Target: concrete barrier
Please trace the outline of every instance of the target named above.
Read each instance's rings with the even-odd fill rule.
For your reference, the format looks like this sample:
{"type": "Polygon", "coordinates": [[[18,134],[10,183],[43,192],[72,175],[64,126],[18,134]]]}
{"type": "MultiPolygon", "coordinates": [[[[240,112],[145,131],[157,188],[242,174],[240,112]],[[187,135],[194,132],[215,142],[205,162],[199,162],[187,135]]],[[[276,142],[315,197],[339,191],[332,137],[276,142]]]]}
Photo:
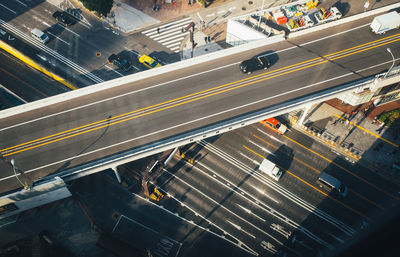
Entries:
{"type": "MultiPolygon", "coordinates": [[[[83,96],[103,91],[115,87],[137,81],[144,80],[150,77],[167,73],[192,66],[204,63],[231,55],[258,48],[285,40],[284,35],[278,35],[273,37],[258,41],[230,48],[196,57],[160,67],[156,69],[149,70],[97,84],[96,86],[92,86],[50,97],[40,100],[0,111],[0,119],[6,118],[12,116],[25,112],[45,107],[57,103],[74,99],[83,96]]],[[[333,26],[334,26],[379,13],[395,8],[399,7],[400,3],[398,3],[367,12],[356,16],[356,18],[351,17],[321,25],[303,31],[292,33],[292,37],[298,36],[313,32],[333,26]]]]}
{"type": "Polygon", "coordinates": [[[270,44],[276,43],[285,40],[283,35],[279,35],[274,37],[242,45],[203,55],[190,59],[185,60],[167,65],[154,69],[148,70],[138,73],[108,81],[91,86],[79,89],[72,92],[68,92],[22,105],[10,108],[6,110],[0,111],[0,119],[5,118],[25,112],[45,107],[57,103],[74,99],[83,96],[102,91],[125,84],[147,79],[154,76],[176,71],[177,70],[204,63],[231,55],[257,48],[270,44]]]}

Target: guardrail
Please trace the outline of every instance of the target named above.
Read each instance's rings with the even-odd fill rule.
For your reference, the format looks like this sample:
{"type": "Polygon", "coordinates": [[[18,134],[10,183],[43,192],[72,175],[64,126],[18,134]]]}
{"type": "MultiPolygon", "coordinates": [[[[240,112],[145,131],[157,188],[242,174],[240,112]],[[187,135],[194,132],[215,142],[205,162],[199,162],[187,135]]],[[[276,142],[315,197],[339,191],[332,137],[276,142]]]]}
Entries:
{"type": "MultiPolygon", "coordinates": [[[[71,100],[83,96],[103,91],[111,88],[141,80],[143,80],[156,75],[160,75],[191,66],[204,63],[231,55],[265,46],[271,44],[283,41],[285,40],[284,35],[278,35],[273,37],[226,49],[216,52],[207,54],[168,65],[163,66],[156,69],[149,70],[123,77],[97,84],[96,86],[92,86],[50,97],[40,100],[22,105],[10,108],[6,110],[0,111],[0,119],[10,117],[25,112],[30,111],[49,106],[53,104],[71,100]]],[[[291,38],[324,29],[334,26],[379,13],[395,8],[400,7],[400,3],[399,3],[384,7],[357,15],[321,25],[301,31],[289,34],[289,38],[291,38]]]]}
{"type": "MultiPolygon", "coordinates": [[[[79,177],[88,175],[108,169],[114,169],[118,166],[129,162],[165,151],[214,136],[255,123],[272,116],[275,116],[290,112],[294,110],[325,101],[333,98],[341,94],[346,94],[360,87],[372,85],[381,87],[395,83],[400,81],[400,74],[386,78],[378,78],[374,76],[343,85],[326,91],[322,93],[312,95],[284,103],[258,111],[252,114],[236,117],[216,125],[207,126],[192,132],[187,133],[139,147],[131,150],[82,165],[65,171],[53,176],[59,176],[68,181],[79,177]]],[[[207,116],[202,119],[209,119],[211,116],[207,116]]]]}

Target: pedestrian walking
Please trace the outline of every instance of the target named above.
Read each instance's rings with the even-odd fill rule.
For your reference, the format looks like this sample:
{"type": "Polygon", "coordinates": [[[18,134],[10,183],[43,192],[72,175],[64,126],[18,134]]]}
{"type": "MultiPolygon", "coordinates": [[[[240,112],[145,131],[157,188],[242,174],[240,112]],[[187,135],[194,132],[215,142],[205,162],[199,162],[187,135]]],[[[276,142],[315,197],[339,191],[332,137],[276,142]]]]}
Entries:
{"type": "Polygon", "coordinates": [[[208,37],[206,35],[204,38],[205,43],[207,44],[208,42],[208,37]]]}
{"type": "Polygon", "coordinates": [[[191,0],[188,0],[188,5],[191,6],[191,0]]]}
{"type": "Polygon", "coordinates": [[[211,42],[210,36],[207,36],[207,41],[210,42],[211,42]]]}
{"type": "Polygon", "coordinates": [[[160,28],[158,26],[157,31],[157,33],[160,34],[160,28]]]}

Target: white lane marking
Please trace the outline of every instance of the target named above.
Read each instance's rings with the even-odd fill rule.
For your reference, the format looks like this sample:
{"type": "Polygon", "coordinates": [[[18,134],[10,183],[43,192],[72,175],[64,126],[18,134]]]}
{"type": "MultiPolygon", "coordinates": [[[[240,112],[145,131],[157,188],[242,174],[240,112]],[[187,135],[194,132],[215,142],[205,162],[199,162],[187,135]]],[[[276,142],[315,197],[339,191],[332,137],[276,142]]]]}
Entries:
{"type": "Polygon", "coordinates": [[[228,220],[227,222],[237,229],[238,230],[246,234],[254,239],[256,238],[256,237],[243,229],[238,225],[228,220]]]}
{"type": "MultiPolygon", "coordinates": [[[[175,129],[180,127],[189,125],[189,124],[209,119],[215,116],[234,111],[248,106],[257,104],[261,102],[268,101],[271,99],[279,97],[288,94],[320,84],[346,76],[353,75],[353,72],[323,81],[319,82],[300,88],[285,92],[280,94],[256,101],[251,102],[241,106],[239,106],[229,109],[216,113],[207,116],[192,120],[182,123],[147,134],[116,143],[111,145],[78,155],[77,156],[65,159],[66,160],[77,158],[81,156],[84,156],[88,154],[93,153],[117,146],[123,144],[147,137],[166,131],[175,129]]],[[[24,123],[21,123],[1,129],[0,130],[1,131],[14,127],[15,127],[20,125],[24,123]]],[[[29,170],[32,171],[39,169],[40,167],[29,170]]],[[[43,166],[43,168],[52,165],[48,164],[43,166]]],[[[48,115],[47,117],[54,116],[58,114],[48,115]]],[[[119,98],[119,96],[115,96],[114,99],[119,98]]],[[[45,117],[34,119],[37,120],[44,118],[45,117]]],[[[25,122],[26,124],[32,121],[29,121],[25,122]]],[[[163,83],[156,85],[158,86],[165,83],[163,83]]],[[[127,95],[131,93],[127,93],[123,95],[127,95]]],[[[79,107],[73,109],[79,109],[79,107]]],[[[68,112],[69,110],[63,111],[68,112]]],[[[102,100],[101,102],[106,101],[102,100]]],[[[88,104],[87,106],[92,104],[88,104]]],[[[137,90],[140,91],[142,90],[137,90]]]]}
{"type": "Polygon", "coordinates": [[[231,11],[236,9],[236,6],[232,6],[234,7],[231,7],[227,10],[230,10],[231,11]]]}
{"type": "MultiPolygon", "coordinates": [[[[213,172],[213,177],[215,178],[211,178],[211,176],[207,173],[203,171],[199,170],[212,179],[213,179],[218,183],[226,187],[221,181],[217,180],[216,180],[217,176],[221,179],[222,179],[225,181],[229,181],[228,179],[218,174],[217,175],[216,177],[215,173],[216,174],[213,170],[203,163],[198,162],[197,165],[202,166],[206,169],[212,172],[213,172]]],[[[242,190],[244,189],[240,189],[241,190],[240,193],[244,196],[245,194],[256,200],[258,203],[259,199],[256,196],[252,195],[249,193],[245,191],[242,190]]],[[[281,203],[279,201],[269,195],[268,194],[268,199],[269,199],[277,203],[277,204],[281,203]]],[[[239,189],[239,188],[231,190],[236,193],[239,193],[239,189]]],[[[260,164],[256,161],[252,160],[257,166],[260,164]]],[[[234,166],[240,169],[242,168],[237,165],[234,166]]],[[[263,194],[265,195],[264,191],[263,194]]],[[[233,164],[232,161],[231,164],[233,164]]],[[[232,183],[231,181],[230,183],[232,183]]],[[[230,189],[229,187],[228,189],[230,189]]]]}
{"type": "MultiPolygon", "coordinates": [[[[252,227],[256,230],[272,239],[280,245],[283,246],[283,243],[273,236],[257,226],[247,220],[239,215],[239,214],[226,207],[222,204],[216,200],[206,194],[199,189],[190,185],[190,184],[181,178],[170,172],[167,169],[163,168],[163,172],[167,173],[173,177],[176,181],[180,181],[182,183],[188,186],[200,195],[222,209],[231,214],[236,218],[242,221],[252,227]]],[[[193,166],[193,169],[196,169],[202,172],[200,168],[193,166]]],[[[245,196],[245,199],[251,203],[254,203],[248,199],[245,196]]],[[[218,181],[215,182],[222,184],[221,185],[225,186],[222,182],[218,181]]],[[[204,172],[203,173],[209,177],[211,177],[210,175],[204,172]]],[[[232,192],[237,192],[233,190],[232,190],[232,192]]],[[[240,194],[237,195],[241,196],[240,194]]]]}
{"type": "Polygon", "coordinates": [[[276,250],[274,245],[269,242],[263,241],[260,244],[260,246],[264,248],[266,250],[274,254],[278,253],[277,252],[277,250],[276,250]]]}
{"type": "Polygon", "coordinates": [[[250,143],[256,146],[265,152],[269,153],[270,154],[275,156],[276,155],[264,147],[259,145],[251,140],[249,140],[250,143]]]}
{"type": "MultiPolygon", "coordinates": [[[[220,238],[246,251],[247,252],[256,256],[260,255],[255,251],[242,242],[233,235],[232,235],[215,224],[206,218],[200,215],[202,219],[207,221],[208,223],[222,231],[225,234],[223,235],[219,235],[219,234],[201,226],[191,222],[185,218],[180,216],[161,206],[152,202],[148,199],[134,193],[131,194],[149,204],[153,205],[156,208],[162,209],[164,211],[186,222],[190,223],[199,228],[220,238]],[[235,239],[238,243],[236,244],[231,240],[227,238],[224,235],[229,235],[231,238],[235,239]]],[[[188,209],[194,213],[197,213],[193,210],[188,206],[184,206],[188,209]]],[[[177,199],[173,197],[172,198],[179,203],[183,204],[182,202],[177,199]]]]}
{"type": "Polygon", "coordinates": [[[211,17],[215,16],[215,13],[211,13],[211,14],[206,15],[206,17],[211,17]]]}
{"type": "Polygon", "coordinates": [[[112,71],[116,73],[122,77],[124,76],[124,75],[120,73],[113,68],[108,66],[109,65],[105,65],[105,67],[112,71]]]}
{"type": "Polygon", "coordinates": [[[258,166],[261,164],[252,158],[250,157],[249,157],[243,153],[241,151],[239,154],[249,160],[253,163],[257,165],[258,166]]]}
{"type": "Polygon", "coordinates": [[[224,10],[221,10],[217,11],[217,14],[221,14],[227,12],[224,10]]]}
{"type": "Polygon", "coordinates": [[[174,28],[178,26],[183,26],[184,24],[188,24],[193,21],[191,21],[191,17],[188,17],[183,19],[158,26],[148,30],[142,32],[142,34],[146,35],[147,36],[152,35],[158,33],[157,30],[159,28],[161,33],[166,30],[169,29],[174,28]]]}
{"type": "Polygon", "coordinates": [[[163,45],[169,48],[178,46],[182,43],[180,42],[174,42],[170,44],[165,44],[163,45]]]}
{"type": "Polygon", "coordinates": [[[18,14],[16,12],[4,5],[0,3],[1,6],[6,9],[15,14],[18,14]]]}
{"type": "Polygon", "coordinates": [[[17,28],[6,22],[0,18],[0,27],[6,28],[22,38],[23,39],[31,44],[36,46],[36,47],[44,52],[45,52],[52,56],[59,61],[69,66],[79,73],[97,83],[103,82],[105,81],[90,72],[84,68],[73,62],[52,49],[40,43],[36,40],[21,31],[17,28]]]}
{"type": "Polygon", "coordinates": [[[29,103],[23,99],[19,96],[7,88],[0,84],[0,88],[1,88],[11,95],[13,96],[24,103],[29,103]]]}
{"type": "Polygon", "coordinates": [[[328,233],[331,237],[335,239],[339,242],[343,244],[345,241],[342,239],[336,236],[331,233],[328,233]]]}
{"type": "Polygon", "coordinates": [[[353,28],[340,32],[327,36],[326,36],[322,38],[311,41],[310,41],[306,43],[301,44],[300,46],[303,46],[317,42],[333,37],[346,33],[362,28],[370,25],[370,23],[362,25],[353,28]]]}
{"type": "Polygon", "coordinates": [[[290,235],[291,237],[292,232],[290,231],[285,231],[284,227],[278,224],[274,223],[273,222],[270,226],[270,228],[274,230],[282,235],[288,239],[289,239],[290,235]]]}
{"type": "Polygon", "coordinates": [[[59,37],[48,31],[46,32],[59,40],[64,43],[68,45],[69,45],[71,44],[65,41],[59,37]]]}
{"type": "Polygon", "coordinates": [[[257,130],[266,136],[267,136],[272,139],[280,143],[284,144],[284,142],[277,138],[273,136],[258,128],[257,129],[257,130]]]}
{"type": "Polygon", "coordinates": [[[178,28],[171,29],[167,31],[163,32],[159,32],[161,33],[153,36],[148,36],[152,39],[156,41],[161,41],[159,40],[164,39],[172,36],[175,35],[179,34],[180,35],[184,35],[189,34],[189,31],[186,31],[182,32],[182,28],[180,27],[176,27],[178,28]]]}
{"type": "Polygon", "coordinates": [[[80,37],[80,35],[70,29],[66,27],[64,27],[64,29],[77,36],[78,37],[80,37]]]}
{"type": "Polygon", "coordinates": [[[179,52],[180,47],[178,46],[174,46],[176,47],[171,47],[170,49],[175,52],[179,52]]]}
{"type": "Polygon", "coordinates": [[[182,40],[185,38],[180,34],[176,34],[178,35],[174,35],[170,37],[160,40],[158,40],[159,43],[164,44],[168,44],[168,42],[173,42],[182,40]]]}
{"type": "MultiPolygon", "coordinates": [[[[174,83],[181,80],[185,80],[189,78],[215,71],[239,64],[239,62],[229,64],[210,70],[205,71],[179,78],[166,82],[165,82],[134,91],[94,102],[74,108],[56,113],[21,123],[17,124],[4,128],[0,129],[0,131],[6,130],[12,128],[32,122],[38,121],[44,119],[63,114],[72,111],[85,108],[97,104],[118,98],[127,96],[131,94],[135,94],[143,91],[160,87],[167,84],[174,83]]],[[[296,89],[289,92],[281,94],[279,96],[287,94],[309,88],[327,82],[348,76],[353,75],[353,73],[348,73],[343,75],[342,75],[329,79],[306,86],[305,87],[296,89]]],[[[281,52],[296,48],[296,46],[294,46],[277,52],[281,52]]],[[[229,111],[238,109],[239,108],[234,108],[229,110],[218,113],[218,115],[229,111]]],[[[372,66],[374,67],[384,65],[389,62],[383,62],[383,63],[372,66]]],[[[257,101],[256,103],[271,99],[275,97],[271,97],[266,99],[257,101]]],[[[204,118],[200,118],[200,120],[212,117],[216,115],[211,115],[204,118]]],[[[241,107],[246,107],[246,106],[254,104],[254,103],[244,105],[241,107]]],[[[345,31],[337,34],[341,34],[347,32],[345,31]]],[[[366,68],[362,71],[369,69],[370,68],[366,68]]],[[[355,72],[360,72],[359,70],[355,72]]]]}
{"type": "MultiPolygon", "coordinates": [[[[259,174],[254,173],[254,169],[248,166],[241,162],[235,163],[235,165],[241,166],[241,170],[261,181],[265,181],[272,189],[289,199],[310,212],[336,226],[346,233],[347,235],[350,230],[350,237],[355,231],[342,222],[334,218],[320,210],[316,207],[312,205],[295,195],[285,189],[272,181],[267,180],[259,174]]],[[[281,214],[276,212],[270,207],[264,203],[257,200],[257,204],[261,208],[268,212],[273,211],[271,214],[276,216],[281,220],[291,226],[298,229],[311,238],[324,245],[330,246],[314,235],[311,232],[285,217],[281,214]],[[269,209],[267,210],[261,206],[265,206],[269,209]]],[[[203,140],[198,143],[212,153],[213,148],[217,149],[218,152],[228,155],[211,144],[203,140]]],[[[225,158],[228,162],[233,164],[232,160],[228,158],[225,158]]],[[[255,197],[249,194],[250,197],[255,197]]]]}
{"type": "MultiPolygon", "coordinates": [[[[224,235],[228,235],[239,243],[235,244],[232,240],[227,239],[225,236],[222,236],[211,231],[212,230],[206,230],[209,232],[214,234],[235,245],[240,248],[241,248],[250,253],[254,255],[259,256],[259,254],[253,250],[244,243],[238,239],[233,235],[229,233],[205,217],[198,213],[193,209],[189,206],[185,204],[178,199],[172,196],[171,198],[172,198],[183,206],[188,209],[192,212],[197,216],[201,217],[202,219],[207,221],[208,223],[222,231],[224,235]]],[[[184,218],[179,216],[180,219],[187,220],[184,218]]],[[[196,225],[203,229],[205,229],[204,228],[198,225],[196,225]]],[[[159,206],[154,203],[151,203],[157,206],[159,206]]],[[[169,210],[165,209],[165,210],[170,212],[169,210]]]]}
{"type": "Polygon", "coordinates": [[[26,7],[29,6],[24,3],[18,0],[16,0],[17,2],[26,7]]]}
{"type": "Polygon", "coordinates": [[[266,222],[266,220],[255,214],[249,209],[244,207],[244,206],[239,205],[241,204],[237,204],[239,207],[243,209],[243,210],[249,214],[250,214],[261,220],[261,221],[266,222]]]}

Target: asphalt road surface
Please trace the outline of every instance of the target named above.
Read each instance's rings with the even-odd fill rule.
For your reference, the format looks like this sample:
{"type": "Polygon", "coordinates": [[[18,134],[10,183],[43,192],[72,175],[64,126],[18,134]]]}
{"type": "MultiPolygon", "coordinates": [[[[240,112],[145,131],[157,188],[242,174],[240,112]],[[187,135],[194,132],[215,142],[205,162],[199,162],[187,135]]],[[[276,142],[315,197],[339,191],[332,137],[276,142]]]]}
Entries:
{"type": "Polygon", "coordinates": [[[0,121],[1,133],[1,151],[5,161],[0,164],[2,181],[0,186],[14,180],[8,162],[13,157],[20,168],[33,179],[51,173],[55,173],[86,162],[185,132],[200,127],[277,104],[384,71],[391,65],[391,57],[385,49],[389,46],[396,57],[400,55],[399,43],[400,35],[394,31],[381,36],[374,35],[369,31],[368,24],[371,17],[303,37],[271,45],[229,56],[167,74],[152,77],[144,81],[131,82],[112,90],[108,90],[9,118],[0,121]],[[272,66],[268,71],[255,73],[250,76],[239,72],[238,64],[241,60],[263,53],[269,56],[272,66]]]}
{"type": "Polygon", "coordinates": [[[386,218],[398,205],[399,198],[397,194],[398,186],[359,165],[350,163],[333,153],[324,145],[293,129],[284,135],[280,135],[258,123],[217,137],[202,141],[183,151],[185,158],[175,157],[173,161],[163,170],[156,183],[166,196],[159,204],[189,220],[197,220],[202,226],[223,231],[237,248],[264,256],[270,256],[279,252],[292,256],[317,256],[318,252],[339,252],[347,247],[346,243],[357,236],[362,235],[369,226],[386,218]],[[350,189],[347,197],[343,198],[318,186],[316,180],[321,172],[326,172],[341,180],[350,189]],[[263,158],[273,161],[284,171],[282,176],[277,182],[261,172],[258,168],[263,158]]]}
{"type": "Polygon", "coordinates": [[[0,83],[5,89],[1,95],[1,102],[5,105],[1,108],[4,109],[26,102],[30,102],[51,96],[70,91],[67,87],[60,83],[55,81],[46,75],[32,68],[13,56],[2,50],[0,52],[0,83]]]}

